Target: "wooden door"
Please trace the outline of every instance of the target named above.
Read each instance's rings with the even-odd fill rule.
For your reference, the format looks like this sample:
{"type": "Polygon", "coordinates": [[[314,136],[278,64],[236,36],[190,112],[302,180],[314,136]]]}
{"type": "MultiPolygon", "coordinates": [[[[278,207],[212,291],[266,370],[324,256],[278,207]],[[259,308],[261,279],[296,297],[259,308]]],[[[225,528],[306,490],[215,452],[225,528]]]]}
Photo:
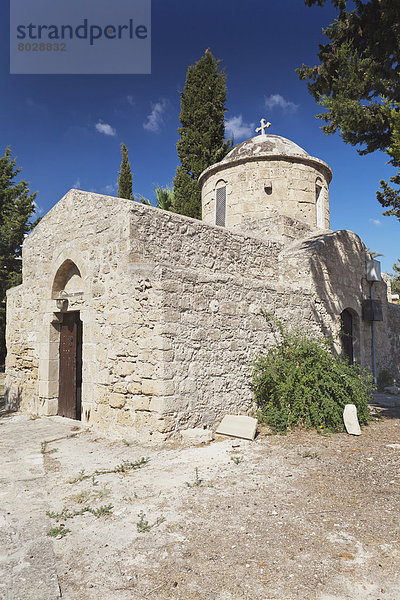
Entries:
{"type": "Polygon", "coordinates": [[[349,360],[352,363],[354,359],[353,350],[353,318],[351,313],[347,309],[342,312],[341,317],[341,332],[342,344],[343,350],[345,355],[349,360]]]}
{"type": "Polygon", "coordinates": [[[79,312],[63,313],[63,320],[61,325],[59,357],[59,402],[58,415],[74,419],[81,420],[81,394],[82,372],[82,325],[79,312]]]}

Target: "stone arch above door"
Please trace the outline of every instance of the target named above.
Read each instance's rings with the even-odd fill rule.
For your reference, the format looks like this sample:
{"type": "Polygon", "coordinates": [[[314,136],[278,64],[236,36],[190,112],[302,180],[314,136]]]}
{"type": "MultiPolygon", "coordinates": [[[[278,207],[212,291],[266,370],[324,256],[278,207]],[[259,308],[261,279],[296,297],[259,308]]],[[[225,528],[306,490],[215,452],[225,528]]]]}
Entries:
{"type": "Polygon", "coordinates": [[[70,293],[86,293],[86,270],[84,267],[81,257],[72,251],[67,251],[58,256],[56,260],[53,263],[51,283],[51,298],[54,299],[63,291],[70,293]]]}
{"type": "Polygon", "coordinates": [[[52,299],[57,298],[61,292],[72,293],[83,293],[83,283],[81,273],[80,271],[74,262],[68,259],[61,264],[53,280],[52,291],[52,299]]]}

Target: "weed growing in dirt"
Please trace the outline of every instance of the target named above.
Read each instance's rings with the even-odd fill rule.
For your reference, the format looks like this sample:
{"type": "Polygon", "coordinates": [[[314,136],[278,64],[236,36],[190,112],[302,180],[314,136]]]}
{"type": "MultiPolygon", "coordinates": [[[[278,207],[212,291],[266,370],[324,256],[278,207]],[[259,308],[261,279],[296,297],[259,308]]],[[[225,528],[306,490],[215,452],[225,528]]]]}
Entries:
{"type": "Polygon", "coordinates": [[[136,492],[133,492],[133,496],[124,496],[122,497],[122,501],[129,503],[133,503],[135,499],[138,499],[139,497],[136,492]]]}
{"type": "Polygon", "coordinates": [[[83,504],[87,502],[91,499],[91,492],[86,490],[79,493],[80,494],[75,494],[71,496],[69,496],[69,499],[79,504],[83,504]]]}
{"type": "Polygon", "coordinates": [[[87,479],[92,479],[93,486],[98,484],[95,478],[97,476],[114,473],[125,474],[132,471],[140,469],[148,463],[150,459],[142,457],[142,458],[138,460],[133,462],[129,461],[124,461],[112,469],[98,470],[91,474],[86,474],[84,468],[80,471],[77,477],[68,480],[68,483],[72,484],[80,482],[87,479]]]}
{"type": "Polygon", "coordinates": [[[184,483],[188,486],[186,487],[197,487],[201,485],[203,480],[199,478],[199,470],[197,466],[195,469],[195,475],[193,483],[187,482],[184,483]]]}
{"type": "Polygon", "coordinates": [[[61,526],[51,528],[47,533],[47,536],[57,538],[62,538],[66,536],[71,530],[62,525],[59,525],[61,526]]]}
{"type": "Polygon", "coordinates": [[[236,456],[231,456],[231,460],[237,465],[239,464],[243,461],[243,457],[242,456],[234,455],[236,456]]]}
{"type": "Polygon", "coordinates": [[[139,516],[139,520],[137,523],[137,530],[139,533],[143,533],[148,532],[153,528],[159,525],[165,521],[165,518],[162,516],[157,518],[155,522],[151,524],[146,520],[146,516],[144,512],[140,511],[141,512],[137,515],[139,516]]]}
{"type": "Polygon", "coordinates": [[[112,504],[107,505],[103,505],[98,508],[94,508],[90,506],[86,506],[79,510],[72,511],[65,507],[63,509],[60,513],[49,511],[45,512],[47,516],[57,521],[63,521],[72,518],[76,516],[82,515],[87,512],[93,514],[96,518],[112,514],[112,504]]]}
{"type": "Polygon", "coordinates": [[[41,454],[46,455],[44,454],[49,454],[54,453],[58,451],[58,449],[56,448],[49,450],[48,451],[48,446],[49,442],[47,441],[43,441],[41,444],[41,454]]]}
{"type": "Polygon", "coordinates": [[[300,455],[304,458],[320,459],[318,452],[312,452],[311,450],[307,450],[302,453],[299,453],[299,456],[300,455]]]}
{"type": "Polygon", "coordinates": [[[110,495],[111,491],[108,487],[103,487],[102,489],[96,490],[85,490],[77,494],[69,496],[69,499],[78,504],[84,504],[90,501],[101,500],[105,499],[110,495]]]}
{"type": "Polygon", "coordinates": [[[89,512],[98,518],[102,516],[106,516],[112,514],[112,511],[113,505],[111,504],[107,505],[103,505],[96,509],[91,509],[89,508],[88,512],[89,512]]]}
{"type": "Polygon", "coordinates": [[[120,440],[122,441],[122,443],[129,447],[131,444],[132,443],[128,441],[125,439],[120,440]]]}

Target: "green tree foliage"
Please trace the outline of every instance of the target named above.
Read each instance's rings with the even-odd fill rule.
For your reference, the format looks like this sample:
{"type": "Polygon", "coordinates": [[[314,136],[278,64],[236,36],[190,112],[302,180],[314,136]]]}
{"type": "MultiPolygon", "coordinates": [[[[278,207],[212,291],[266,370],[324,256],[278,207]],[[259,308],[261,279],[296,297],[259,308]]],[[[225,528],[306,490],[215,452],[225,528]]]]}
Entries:
{"type": "Polygon", "coordinates": [[[173,210],[174,200],[174,194],[173,189],[167,188],[163,188],[158,185],[155,189],[157,206],[158,207],[164,210],[169,211],[173,210]]]}
{"type": "Polygon", "coordinates": [[[211,165],[219,161],[228,153],[232,144],[224,140],[224,118],[226,98],[226,75],[224,71],[219,69],[219,63],[208,48],[204,56],[197,62],[188,68],[184,90],[181,94],[181,106],[179,134],[180,138],[177,144],[177,151],[181,164],[177,169],[174,181],[174,208],[175,212],[196,218],[201,218],[201,193],[198,184],[198,179],[202,171],[211,165]]]}
{"type": "Polygon", "coordinates": [[[118,197],[126,199],[133,200],[132,185],[132,175],[130,163],[128,157],[128,149],[125,144],[121,143],[121,154],[122,158],[121,163],[118,180],[118,197]]]}
{"type": "MultiPolygon", "coordinates": [[[[359,154],[364,155],[379,150],[387,153],[391,165],[397,169],[396,175],[390,178],[390,183],[381,180],[381,190],[377,192],[377,197],[382,206],[389,209],[382,214],[395,216],[400,220],[400,190],[392,185],[400,186],[400,79],[399,75],[400,53],[400,1],[394,0],[330,0],[339,11],[336,20],[323,31],[330,42],[319,47],[319,65],[312,67],[303,65],[297,70],[301,80],[309,80],[308,89],[317,102],[327,110],[316,116],[326,123],[322,128],[327,135],[338,131],[345,142],[357,147],[359,154]]],[[[305,0],[306,5],[324,5],[327,0],[305,0]]]]}
{"type": "Polygon", "coordinates": [[[0,365],[4,362],[6,352],[5,341],[6,292],[9,288],[21,283],[22,261],[21,262],[22,251],[21,246],[26,235],[35,226],[29,221],[35,210],[34,200],[37,193],[30,194],[27,182],[22,180],[17,183],[16,178],[22,170],[16,167],[16,159],[12,157],[11,149],[7,148],[3,157],[0,158],[0,365]]]}
{"type": "Polygon", "coordinates": [[[343,412],[345,404],[352,403],[356,405],[360,424],[366,424],[370,418],[368,404],[373,388],[372,377],[356,365],[352,365],[348,361],[332,355],[327,340],[312,339],[298,333],[290,334],[284,326],[267,315],[269,321],[278,325],[281,342],[264,356],[259,357],[254,366],[253,377],[253,389],[261,420],[275,431],[285,432],[289,428],[300,427],[331,431],[344,431],[343,412]]]}
{"type": "Polygon", "coordinates": [[[395,294],[400,294],[400,259],[398,259],[393,265],[393,272],[391,276],[391,283],[392,293],[395,294]]]}

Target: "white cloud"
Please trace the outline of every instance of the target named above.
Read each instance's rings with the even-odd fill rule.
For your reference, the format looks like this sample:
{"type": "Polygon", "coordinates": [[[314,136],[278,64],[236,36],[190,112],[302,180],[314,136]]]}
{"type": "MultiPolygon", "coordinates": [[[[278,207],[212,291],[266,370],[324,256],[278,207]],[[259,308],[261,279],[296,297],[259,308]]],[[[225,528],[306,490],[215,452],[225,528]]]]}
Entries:
{"type": "Polygon", "coordinates": [[[116,134],[116,129],[115,129],[110,125],[106,123],[105,123],[100,120],[98,123],[96,123],[95,127],[98,132],[103,134],[107,136],[115,136],[116,134]]]}
{"type": "Polygon", "coordinates": [[[134,97],[132,95],[128,95],[126,98],[127,102],[132,106],[136,106],[135,105],[134,97]]]}
{"type": "Polygon", "coordinates": [[[37,205],[36,201],[33,201],[34,209],[33,216],[39,216],[43,213],[43,209],[37,205]]]}
{"type": "Polygon", "coordinates": [[[146,120],[143,124],[144,129],[152,132],[157,134],[160,130],[161,126],[163,122],[163,118],[162,116],[165,111],[167,104],[166,100],[164,98],[158,102],[152,105],[152,109],[151,113],[147,116],[146,120]]]}
{"type": "Polygon", "coordinates": [[[296,111],[298,107],[298,105],[292,102],[285,99],[282,95],[278,94],[272,94],[265,98],[265,108],[269,110],[273,110],[275,108],[280,108],[284,112],[292,113],[296,111]]]}
{"type": "Polygon", "coordinates": [[[369,221],[370,222],[374,225],[377,226],[381,226],[382,224],[382,222],[378,219],[370,218],[369,221]]]}
{"type": "Polygon", "coordinates": [[[76,181],[73,183],[72,188],[75,189],[80,189],[81,187],[81,181],[79,177],[78,177],[76,181]]]}
{"type": "Polygon", "coordinates": [[[233,136],[235,140],[240,139],[252,137],[255,133],[254,129],[255,125],[254,123],[244,123],[242,115],[238,115],[231,118],[225,121],[225,128],[227,136],[233,136]]]}
{"type": "Polygon", "coordinates": [[[105,186],[103,190],[105,194],[112,195],[117,192],[118,188],[118,183],[113,183],[115,184],[109,184],[105,186]]]}

